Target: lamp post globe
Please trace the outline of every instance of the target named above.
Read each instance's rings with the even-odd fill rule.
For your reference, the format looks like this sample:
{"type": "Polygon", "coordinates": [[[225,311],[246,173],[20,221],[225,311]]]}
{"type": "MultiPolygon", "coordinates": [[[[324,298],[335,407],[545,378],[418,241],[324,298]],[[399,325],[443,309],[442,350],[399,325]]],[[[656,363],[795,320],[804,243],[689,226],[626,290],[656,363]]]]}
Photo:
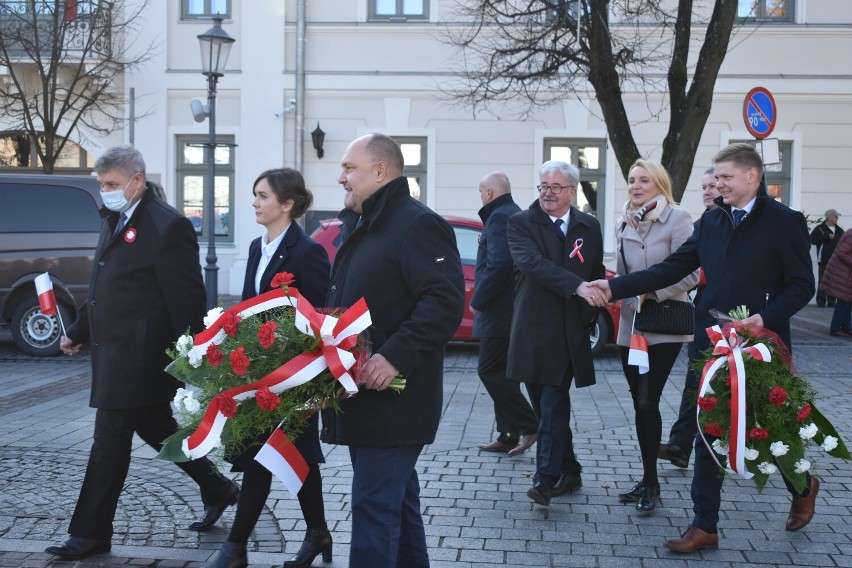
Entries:
{"type": "Polygon", "coordinates": [[[222,76],[232,45],[236,40],[232,38],[221,28],[222,18],[214,17],[214,26],[204,33],[197,36],[199,41],[202,63],[202,73],[208,78],[208,113],[209,129],[205,155],[208,167],[204,207],[207,223],[207,234],[208,248],[205,269],[205,283],[208,309],[216,307],[218,300],[218,270],[215,243],[216,222],[215,203],[215,188],[216,112],[215,102],[218,78],[222,76]]]}

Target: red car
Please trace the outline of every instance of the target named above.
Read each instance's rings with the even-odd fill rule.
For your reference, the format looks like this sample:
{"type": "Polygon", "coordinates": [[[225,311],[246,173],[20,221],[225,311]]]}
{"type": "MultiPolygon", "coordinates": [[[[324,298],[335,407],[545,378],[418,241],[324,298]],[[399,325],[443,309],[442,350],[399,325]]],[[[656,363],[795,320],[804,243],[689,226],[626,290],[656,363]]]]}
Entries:
{"type": "MultiPolygon", "coordinates": [[[[454,230],[463,268],[465,281],[465,308],[462,322],[453,337],[454,341],[477,341],[472,335],[473,316],[469,308],[475,285],[475,268],[479,237],[483,229],[482,221],[452,216],[444,217],[454,230]]],[[[620,309],[617,304],[600,310],[596,323],[590,330],[590,339],[593,353],[600,351],[605,344],[613,341],[617,335],[620,309]]],[[[340,224],[339,219],[328,219],[322,221],[311,237],[325,248],[332,263],[341,243],[340,224]]],[[[616,276],[614,272],[607,270],[606,279],[616,276]]]]}

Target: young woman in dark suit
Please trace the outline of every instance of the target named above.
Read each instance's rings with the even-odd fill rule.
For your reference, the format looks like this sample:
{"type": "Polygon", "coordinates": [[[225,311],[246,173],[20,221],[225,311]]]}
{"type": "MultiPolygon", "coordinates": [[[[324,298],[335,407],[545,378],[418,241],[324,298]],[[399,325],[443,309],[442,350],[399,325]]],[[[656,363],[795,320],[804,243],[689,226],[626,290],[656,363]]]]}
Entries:
{"type": "MultiPolygon", "coordinates": [[[[255,182],[253,188],[256,221],[266,228],[267,233],[251,242],[242,299],[247,299],[271,290],[270,283],[276,273],[291,272],[295,279],[292,285],[315,307],[323,306],[329,281],[330,265],[325,249],[310,238],[294,220],[302,216],[312,203],[312,194],[307,190],[301,173],[289,167],[264,171],[255,182]]],[[[307,530],[301,549],[294,558],[285,562],[284,566],[289,568],[308,567],[321,552],[325,562],[331,562],[332,540],[326,524],[319,464],[324,462],[318,435],[318,414],[313,414],[305,429],[293,442],[311,468],[298,497],[307,530]]],[[[258,445],[250,448],[232,460],[233,471],[244,471],[241,492],[235,517],[228,539],[210,566],[214,568],[239,568],[247,566],[246,545],[271,489],[272,474],[253,459],[264,440],[258,440],[258,445]]]]}

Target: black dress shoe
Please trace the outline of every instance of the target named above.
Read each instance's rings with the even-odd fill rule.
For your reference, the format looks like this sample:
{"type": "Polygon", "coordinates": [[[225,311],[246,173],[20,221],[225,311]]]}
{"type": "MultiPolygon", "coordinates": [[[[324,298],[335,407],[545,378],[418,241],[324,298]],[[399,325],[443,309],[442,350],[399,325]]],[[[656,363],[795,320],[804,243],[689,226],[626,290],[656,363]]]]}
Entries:
{"type": "Polygon", "coordinates": [[[689,463],[689,454],[683,451],[679,446],[672,444],[661,444],[658,450],[658,459],[668,460],[673,465],[680,468],[687,468],[689,463]]]}
{"type": "Polygon", "coordinates": [[[205,531],[212,527],[218,520],[224,511],[229,506],[234,505],[238,502],[240,491],[237,484],[229,480],[232,487],[232,492],[228,497],[218,502],[209,505],[205,505],[203,517],[199,520],[195,521],[188,526],[189,530],[201,531],[205,531]]]}
{"type": "Polygon", "coordinates": [[[550,503],[552,492],[552,488],[545,483],[537,482],[527,491],[527,496],[533,500],[537,504],[547,507],[550,503]]]}
{"type": "Polygon", "coordinates": [[[72,536],[65,541],[62,545],[46,547],[45,551],[50,554],[68,559],[80,559],[100,553],[109,552],[111,548],[111,541],[108,539],[90,539],[72,536]]]}
{"type": "Polygon", "coordinates": [[[582,482],[580,474],[575,474],[562,472],[552,490],[552,496],[560,496],[565,494],[574,492],[582,487],[582,482]]]}
{"type": "Polygon", "coordinates": [[[640,490],[639,498],[636,504],[636,510],[642,515],[650,514],[656,508],[656,502],[659,496],[659,485],[652,487],[644,484],[640,490]]]}
{"type": "Polygon", "coordinates": [[[321,553],[323,562],[328,563],[332,562],[332,550],[333,540],[325,524],[321,528],[307,529],[304,540],[300,549],[293,558],[284,562],[284,568],[309,568],[312,564],[314,559],[321,553]]]}
{"type": "Polygon", "coordinates": [[[246,545],[236,543],[229,541],[225,541],[220,550],[212,561],[204,566],[207,568],[247,568],[248,566],[246,545]]]}

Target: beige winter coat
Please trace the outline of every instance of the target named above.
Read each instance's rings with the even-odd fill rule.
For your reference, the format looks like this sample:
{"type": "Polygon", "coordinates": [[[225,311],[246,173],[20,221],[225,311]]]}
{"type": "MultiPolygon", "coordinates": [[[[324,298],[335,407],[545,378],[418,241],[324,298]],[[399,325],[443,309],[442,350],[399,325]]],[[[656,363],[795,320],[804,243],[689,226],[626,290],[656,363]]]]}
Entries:
{"type": "MultiPolygon", "coordinates": [[[[664,260],[691,236],[694,226],[689,213],[678,207],[667,204],[656,220],[639,222],[637,229],[620,217],[616,223],[617,257],[617,273],[621,275],[643,270],[664,260]]],[[[649,293],[646,297],[659,301],[670,299],[689,302],[687,292],[697,285],[700,271],[696,271],[674,285],[649,293]]],[[[617,344],[623,346],[629,346],[634,314],[632,302],[624,301],[621,308],[621,314],[617,344]]],[[[637,332],[645,336],[649,345],[661,343],[688,342],[693,341],[693,335],[677,335],[637,332]]]]}

